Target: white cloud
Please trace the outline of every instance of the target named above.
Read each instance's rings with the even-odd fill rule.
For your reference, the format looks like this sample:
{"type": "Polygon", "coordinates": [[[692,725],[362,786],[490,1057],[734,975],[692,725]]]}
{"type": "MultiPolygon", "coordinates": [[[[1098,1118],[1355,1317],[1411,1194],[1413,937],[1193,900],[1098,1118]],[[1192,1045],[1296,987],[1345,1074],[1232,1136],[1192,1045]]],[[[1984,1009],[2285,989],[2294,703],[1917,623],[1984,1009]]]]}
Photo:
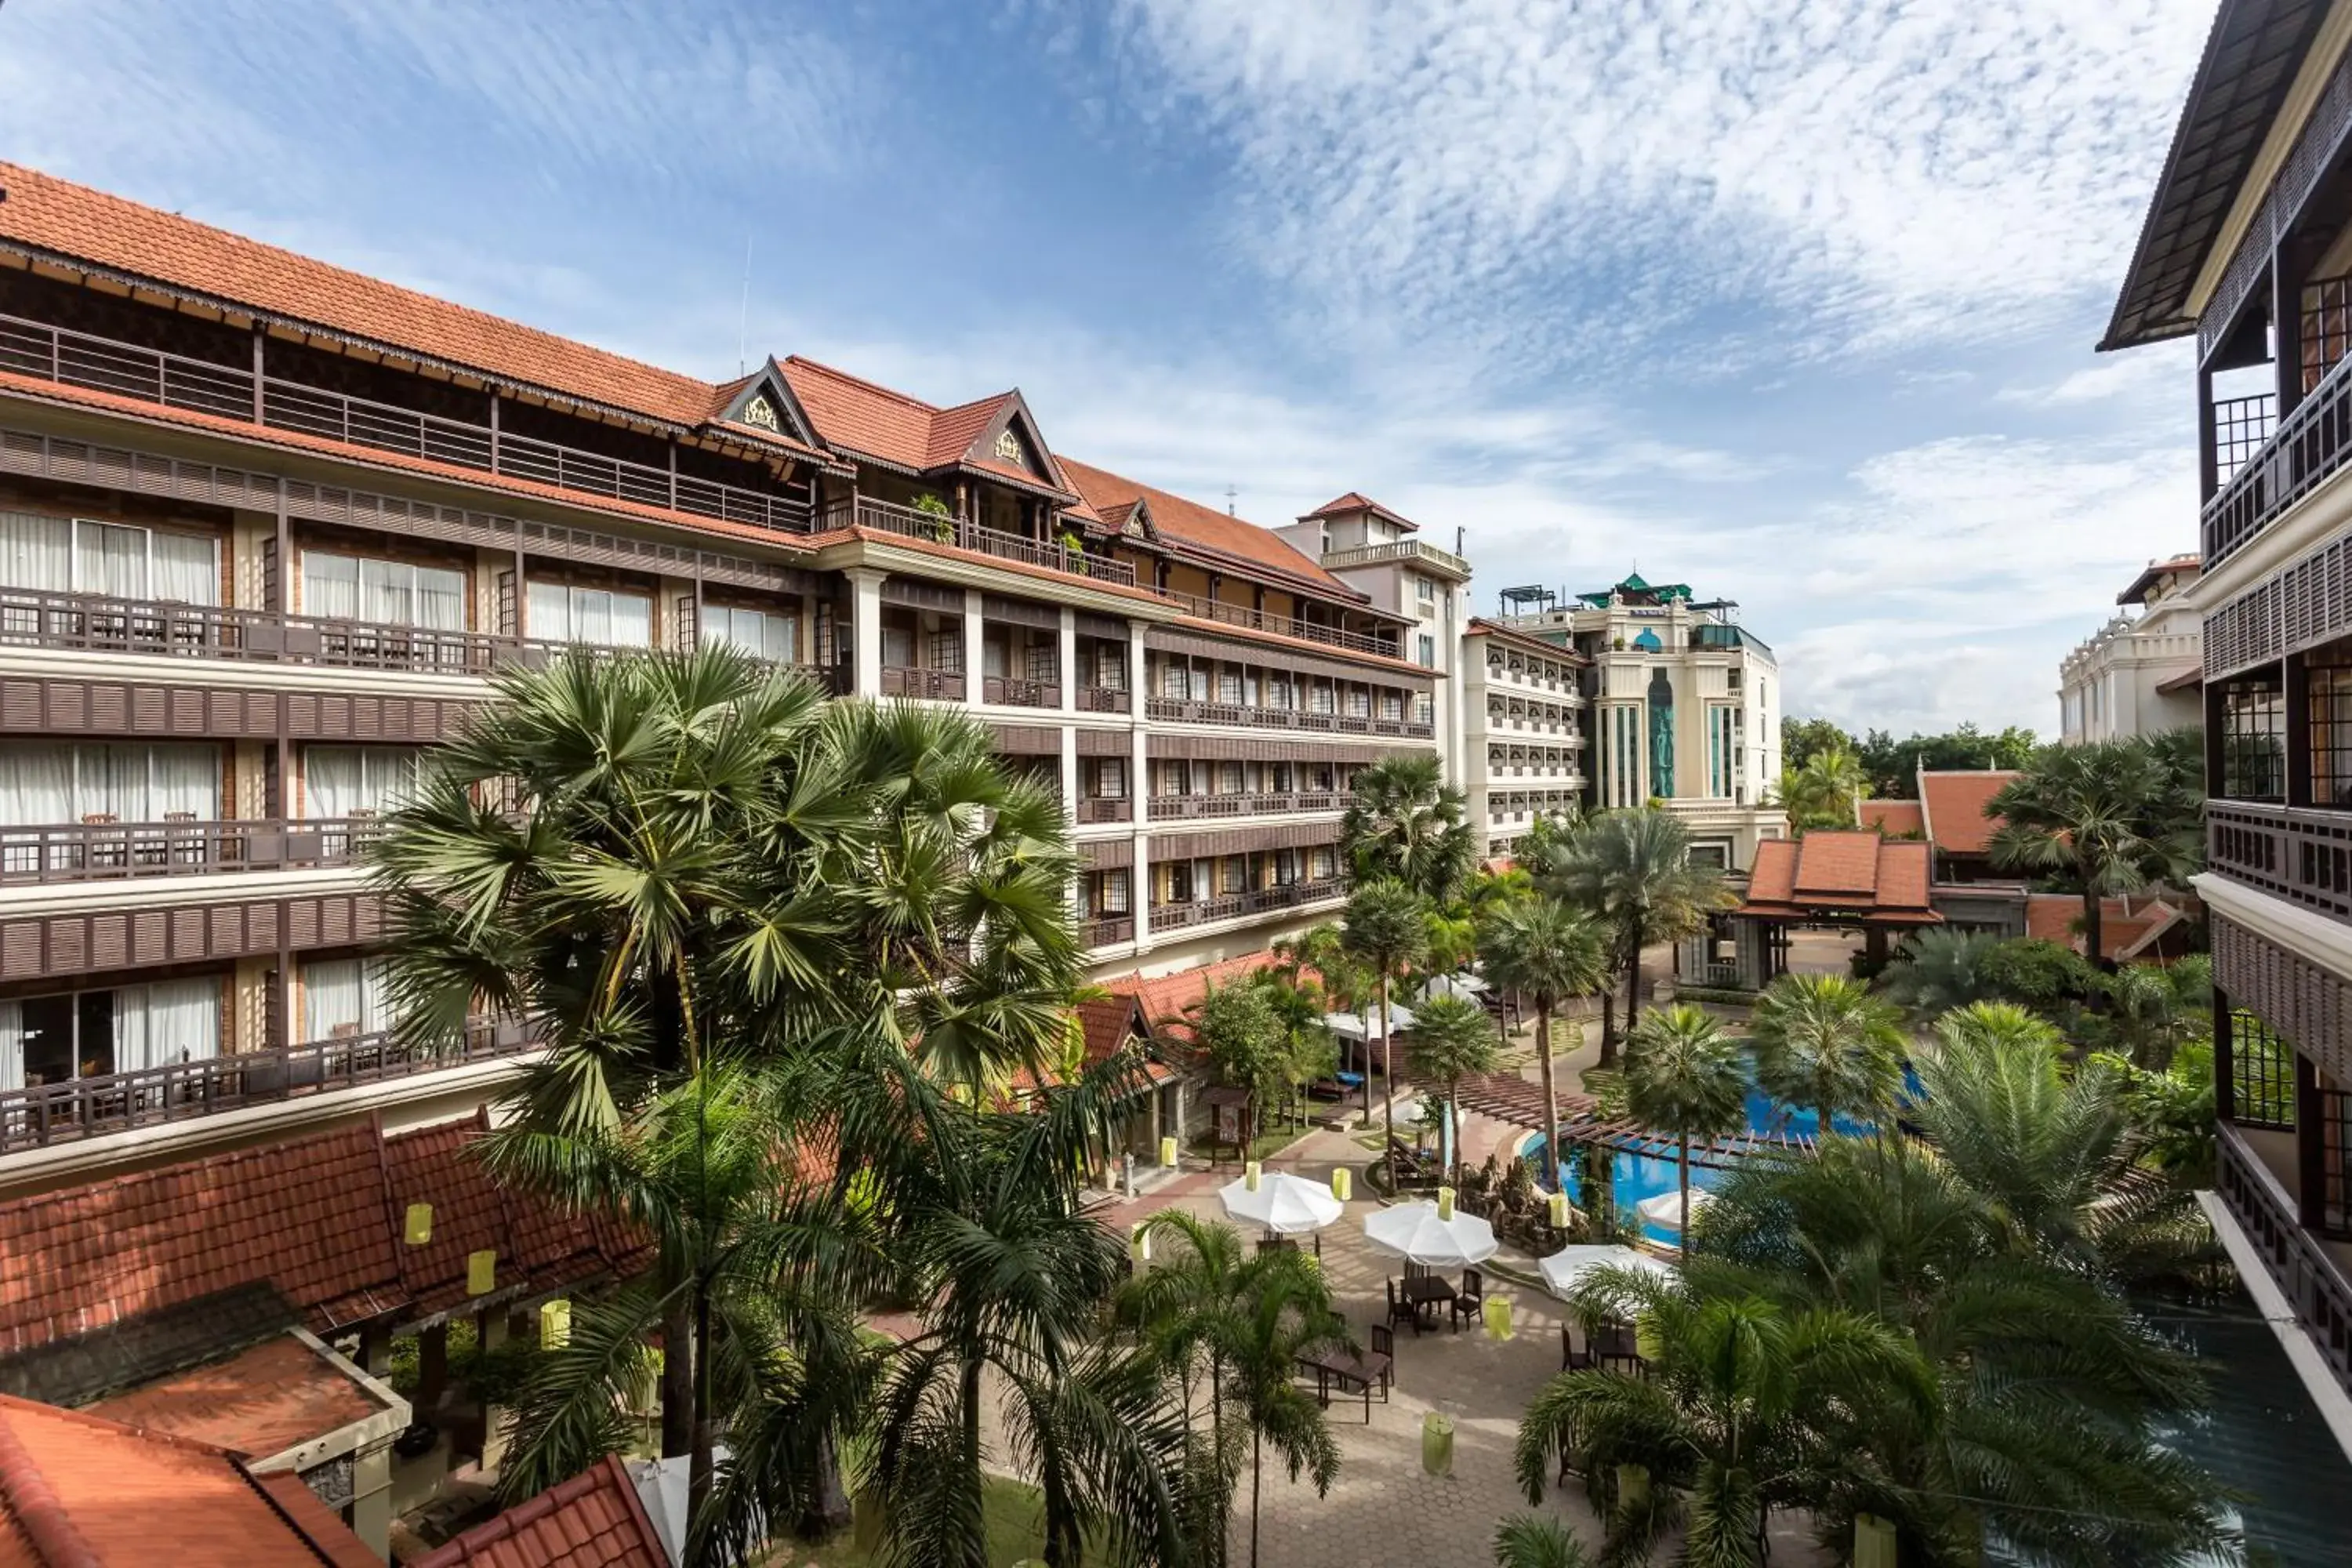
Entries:
{"type": "Polygon", "coordinates": [[[1238,170],[1235,237],[1293,291],[1303,317],[1377,353],[1404,341],[1467,339],[1501,357],[1637,363],[1665,341],[1675,373],[2043,330],[2118,277],[2210,10],[2210,0],[2051,5],[2044,0],[1828,0],[1797,8],[1770,0],[1584,6],[1499,0],[1379,0],[1351,7],[1268,5],[1258,0],[1125,0],[1115,37],[1162,86],[1123,100],[1175,132],[1204,118],[1226,138],[1238,170]]]}

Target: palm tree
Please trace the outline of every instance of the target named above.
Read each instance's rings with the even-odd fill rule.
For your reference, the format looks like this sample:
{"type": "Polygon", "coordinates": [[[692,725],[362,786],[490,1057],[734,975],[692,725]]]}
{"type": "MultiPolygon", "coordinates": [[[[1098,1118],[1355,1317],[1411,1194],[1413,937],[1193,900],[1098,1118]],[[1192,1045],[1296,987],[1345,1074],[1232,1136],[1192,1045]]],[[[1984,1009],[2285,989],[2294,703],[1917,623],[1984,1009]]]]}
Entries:
{"type": "Polygon", "coordinates": [[[1838,1114],[1868,1115],[1882,1126],[1891,1116],[1902,1087],[1906,1040],[1894,1009],[1870,994],[1865,985],[1846,976],[1792,973],[1778,977],[1759,997],[1751,1018],[1750,1037],[1759,1084],[1776,1098],[1816,1110],[1821,1137],[1830,1135],[1838,1114]]]}
{"type": "Polygon", "coordinates": [[[1693,1224],[1689,1209],[1689,1141],[1694,1136],[1709,1137],[1734,1131],[1743,1124],[1747,1085],[1739,1049],[1717,1021],[1695,1005],[1684,1004],[1648,1012],[1632,1032],[1623,1072],[1629,1113],[1644,1126],[1676,1136],[1682,1221],[1678,1228],[1682,1255],[1688,1259],[1693,1224]]]}
{"type": "Polygon", "coordinates": [[[2212,998],[2210,959],[2205,954],[2190,954],[2171,964],[2129,963],[2100,977],[2100,988],[2107,997],[2107,1010],[2099,1020],[2107,1041],[2140,1069],[2165,1072],[2181,1043],[2205,1027],[2212,998]]]}
{"type": "Polygon", "coordinates": [[[1927,1019],[1953,1008],[1992,997],[1995,988],[1981,968],[2000,940],[1989,932],[1933,925],[1909,933],[1884,977],[1884,990],[1887,999],[1927,1019]]]}
{"type": "Polygon", "coordinates": [[[1994,865],[2039,876],[2055,876],[2071,884],[2082,899],[2085,956],[2103,967],[2102,899],[2141,891],[2180,858],[2165,815],[2172,783],[2151,746],[2135,739],[2049,747],[2037,753],[2021,775],[2002,787],[1986,805],[1986,815],[2001,820],[1989,842],[1994,865]]]}
{"type": "MultiPolygon", "coordinates": [[[[1426,898],[1401,880],[1382,879],[1360,884],[1351,894],[1345,912],[1342,938],[1346,949],[1366,963],[1377,977],[1382,1048],[1383,1121],[1393,1121],[1393,1034],[1391,1026],[1391,985],[1407,965],[1419,962],[1426,948],[1426,898]]],[[[1365,1090],[1365,1117],[1370,1120],[1369,1075],[1365,1090]]]]}
{"type": "Polygon", "coordinates": [[[1497,1528],[1493,1543],[1496,1568],[1589,1568],[1590,1559],[1582,1544],[1557,1517],[1531,1514],[1519,1514],[1507,1517],[1497,1528]]]}
{"type": "MultiPolygon", "coordinates": [[[[1646,946],[1684,937],[1702,928],[1708,913],[1731,902],[1719,872],[1690,862],[1688,832],[1678,820],[1662,810],[1607,811],[1591,819],[1554,865],[1538,872],[1537,879],[1597,918],[1612,934],[1613,962],[1625,976],[1627,1028],[1639,1010],[1640,958],[1646,946]]],[[[1616,1036],[1614,1020],[1604,1003],[1601,1068],[1616,1065],[1616,1036]]]]}
{"type": "Polygon", "coordinates": [[[1386,879],[1401,881],[1436,903],[1447,901],[1466,883],[1476,863],[1476,837],[1465,816],[1462,790],[1444,782],[1440,760],[1433,752],[1393,754],[1358,772],[1353,782],[1354,797],[1341,824],[1339,848],[1358,885],[1386,879]]]}
{"type": "Polygon", "coordinates": [[[1280,1037],[1280,1073],[1295,1107],[1306,1086],[1328,1074],[1334,1062],[1334,1046],[1324,1019],[1331,1005],[1314,975],[1276,966],[1258,972],[1252,979],[1262,988],[1280,1037]]]}
{"type": "Polygon", "coordinates": [[[1559,1457],[1573,1454],[1595,1479],[1629,1465],[1646,1469],[1653,1491],[1646,1510],[1621,1498],[1609,1521],[1604,1563],[1644,1563],[1654,1542],[1678,1522],[1684,1534],[1675,1561],[1690,1568],[1760,1568],[1768,1513],[1805,1500],[1805,1480],[1819,1450],[1819,1425],[1848,1384],[1865,1377],[1929,1399],[1932,1381],[1902,1338],[1866,1316],[1838,1310],[1786,1310],[1755,1295],[1695,1300],[1672,1284],[1625,1271],[1603,1270],[1577,1287],[1568,1308],[1590,1325],[1604,1319],[1633,1318],[1643,1351],[1645,1375],[1633,1378],[1614,1371],[1571,1371],[1552,1378],[1522,1416],[1514,1453],[1518,1479],[1530,1503],[1540,1501],[1559,1457]]]}
{"type": "Polygon", "coordinates": [[[1856,755],[1841,746],[1832,745],[1816,752],[1805,762],[1801,770],[1810,794],[1817,797],[1833,815],[1833,818],[1840,826],[1861,826],[1860,803],[1872,792],[1868,774],[1856,755]]]}
{"type": "Polygon", "coordinates": [[[1531,1001],[1536,1012],[1537,1048],[1546,1109],[1546,1178],[1550,1190],[1559,1191],[1557,1094],[1550,1025],[1555,1009],[1569,996],[1588,994],[1607,984],[1608,968],[1603,933],[1595,923],[1556,897],[1539,893],[1498,912],[1486,926],[1480,942],[1485,974],[1492,984],[1531,1001]]]}
{"type": "Polygon", "coordinates": [[[1340,1457],[1319,1402],[1301,1388],[1297,1372],[1303,1357],[1349,1343],[1348,1324],[1333,1309],[1325,1278],[1307,1255],[1287,1250],[1265,1253],[1247,1266],[1243,1311],[1230,1325],[1238,1331],[1226,1346],[1237,1408],[1251,1436],[1252,1497],[1250,1568],[1258,1565],[1264,1448],[1271,1441],[1294,1483],[1304,1469],[1322,1497],[1337,1477],[1340,1457]]]}
{"type": "Polygon", "coordinates": [[[1456,995],[1442,994],[1426,1000],[1416,1014],[1411,1048],[1412,1066],[1417,1076],[1443,1089],[1446,1119],[1446,1144],[1454,1173],[1458,1176],[1460,1155],[1458,1142],[1458,1088],[1463,1079],[1494,1072],[1498,1066],[1500,1040],[1496,1026],[1481,1006],[1456,995]]]}

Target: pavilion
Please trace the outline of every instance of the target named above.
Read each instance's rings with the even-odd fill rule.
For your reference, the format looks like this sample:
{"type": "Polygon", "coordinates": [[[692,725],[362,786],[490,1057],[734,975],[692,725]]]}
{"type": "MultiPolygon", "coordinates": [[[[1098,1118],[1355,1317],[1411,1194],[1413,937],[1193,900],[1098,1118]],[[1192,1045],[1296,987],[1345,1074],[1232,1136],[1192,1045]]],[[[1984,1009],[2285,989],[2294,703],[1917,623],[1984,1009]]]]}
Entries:
{"type": "Polygon", "coordinates": [[[1790,928],[1831,926],[1864,931],[1869,962],[1884,963],[1891,949],[1890,938],[1944,921],[1930,902],[1931,847],[1926,841],[1886,839],[1874,830],[1813,830],[1798,838],[1759,842],[1744,903],[1730,912],[1728,921],[1739,984],[1759,990],[1786,970],[1787,933],[1790,928]]]}

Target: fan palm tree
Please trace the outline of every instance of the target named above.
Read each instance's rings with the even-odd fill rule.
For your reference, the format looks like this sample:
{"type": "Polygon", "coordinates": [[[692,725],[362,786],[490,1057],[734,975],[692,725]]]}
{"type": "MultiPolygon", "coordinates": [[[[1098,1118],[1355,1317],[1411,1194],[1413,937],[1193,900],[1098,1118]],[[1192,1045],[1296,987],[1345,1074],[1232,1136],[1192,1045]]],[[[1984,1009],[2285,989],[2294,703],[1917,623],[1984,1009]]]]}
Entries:
{"type": "Polygon", "coordinates": [[[1690,1568],[1759,1568],[1769,1511],[1804,1500],[1807,1473],[1819,1450],[1819,1424],[1848,1384],[1866,1380],[1900,1389],[1920,1402],[1932,1398],[1932,1379],[1902,1337],[1862,1314],[1818,1309],[1790,1312],[1753,1295],[1708,1300],[1687,1297],[1675,1285],[1621,1270],[1600,1270],[1572,1292],[1568,1310],[1589,1323],[1632,1317],[1643,1352],[1645,1375],[1633,1378],[1614,1371],[1571,1371],[1548,1383],[1522,1416],[1514,1451],[1517,1478],[1530,1503],[1540,1501],[1559,1457],[1574,1455],[1595,1478],[1629,1464],[1647,1470],[1653,1491],[1646,1510],[1618,1500],[1601,1557],[1605,1564],[1646,1563],[1654,1542],[1679,1522],[1683,1537],[1675,1561],[1690,1568]]]}
{"type": "Polygon", "coordinates": [[[1583,1546],[1560,1520],[1548,1515],[1520,1514],[1507,1517],[1497,1527],[1493,1544],[1496,1568],[1589,1568],[1590,1559],[1583,1546]]]}
{"type": "Polygon", "coordinates": [[[1356,773],[1352,801],[1341,823],[1339,848],[1358,885],[1385,879],[1401,881],[1437,904],[1447,901],[1466,884],[1476,864],[1476,836],[1465,817],[1462,790],[1444,782],[1441,763],[1433,752],[1393,754],[1356,773]]]}
{"type": "MultiPolygon", "coordinates": [[[[1625,974],[1627,1028],[1639,1010],[1640,957],[1648,945],[1681,938],[1701,929],[1708,914],[1732,902],[1719,872],[1690,861],[1688,832],[1677,819],[1662,810],[1608,811],[1590,819],[1552,867],[1538,871],[1537,879],[1595,917],[1612,933],[1613,963],[1625,974]]],[[[1616,1028],[1605,1005],[1600,1067],[1612,1067],[1616,1060],[1616,1028]]]]}
{"type": "MultiPolygon", "coordinates": [[[[1345,911],[1342,938],[1345,948],[1376,975],[1382,1047],[1383,1122],[1393,1122],[1393,1033],[1391,1026],[1391,986],[1408,966],[1419,962],[1426,950],[1426,897],[1401,880],[1382,879],[1363,883],[1351,893],[1345,911]]],[[[1369,1075],[1365,1089],[1365,1117],[1370,1120],[1369,1075]]]]}
{"type": "Polygon", "coordinates": [[[1986,805],[1986,815],[2001,822],[1990,839],[1990,858],[2000,868],[2060,878],[2079,892],[2086,957],[2104,967],[2102,900],[2138,892],[2179,858],[2162,817],[2171,784],[2155,751],[2137,739],[2043,748],[2020,776],[2002,787],[1986,805]]]}
{"type": "Polygon", "coordinates": [[[2210,956],[2193,953],[2171,964],[2127,963],[2100,977],[2100,988],[2107,998],[2108,1007],[2101,1021],[2106,1040],[2141,1070],[2165,1072],[2180,1045],[2207,1027],[2212,996],[2210,956]]]}
{"type": "Polygon", "coordinates": [[[1446,1147],[1453,1173],[1457,1177],[1460,1163],[1458,1091],[1462,1079],[1496,1071],[1501,1041],[1495,1021],[1477,1005],[1456,995],[1442,994],[1427,999],[1416,1013],[1410,1058],[1415,1075],[1441,1089],[1445,1105],[1446,1147]]]}
{"type": "Polygon", "coordinates": [[[1537,1049],[1546,1110],[1545,1179],[1553,1191],[1560,1189],[1558,1144],[1559,1114],[1551,1033],[1553,1013],[1566,998],[1601,989],[1609,982],[1606,940],[1599,926],[1559,898],[1541,892],[1507,907],[1490,919],[1481,934],[1482,964],[1488,981],[1531,1002],[1535,1009],[1537,1049]]]}
{"type": "Polygon", "coordinates": [[[1747,1083],[1739,1048],[1717,1021],[1695,1005],[1680,1005],[1648,1012],[1633,1030],[1623,1068],[1629,1114],[1646,1127],[1675,1135],[1682,1220],[1678,1229],[1682,1255],[1687,1259],[1693,1226],[1689,1205],[1689,1143],[1692,1136],[1711,1137],[1737,1130],[1744,1122],[1747,1083]]]}
{"type": "Polygon", "coordinates": [[[1872,994],[1864,984],[1844,976],[1793,973],[1779,976],[1758,999],[1749,1027],[1758,1082],[1769,1092],[1786,1102],[1811,1107],[1818,1113],[1820,1135],[1828,1136],[1839,1113],[1870,1117],[1882,1125],[1890,1119],[1902,1087],[1906,1040],[1894,1009],[1872,994]]]}

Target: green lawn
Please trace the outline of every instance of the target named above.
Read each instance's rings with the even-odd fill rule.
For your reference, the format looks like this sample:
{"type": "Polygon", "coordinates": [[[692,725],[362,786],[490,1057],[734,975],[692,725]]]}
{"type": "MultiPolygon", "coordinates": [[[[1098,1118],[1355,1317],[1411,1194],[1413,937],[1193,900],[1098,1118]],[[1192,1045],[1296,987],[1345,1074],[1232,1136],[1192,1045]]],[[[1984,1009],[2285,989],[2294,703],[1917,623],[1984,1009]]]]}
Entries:
{"type": "MultiPolygon", "coordinates": [[[[988,1528],[988,1560],[1000,1568],[1042,1553],[1041,1498],[1036,1489],[1013,1479],[991,1479],[986,1485],[984,1506],[988,1528]]],[[[880,1559],[858,1550],[847,1533],[821,1548],[789,1542],[772,1549],[764,1568],[866,1568],[880,1559]]]]}

